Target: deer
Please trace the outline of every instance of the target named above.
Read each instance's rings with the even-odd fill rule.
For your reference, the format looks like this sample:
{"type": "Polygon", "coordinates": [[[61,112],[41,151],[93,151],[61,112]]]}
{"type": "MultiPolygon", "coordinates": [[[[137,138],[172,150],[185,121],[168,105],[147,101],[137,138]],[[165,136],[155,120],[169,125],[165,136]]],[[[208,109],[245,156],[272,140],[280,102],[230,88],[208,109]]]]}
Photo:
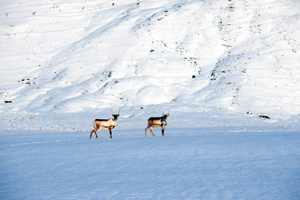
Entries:
{"type": "Polygon", "coordinates": [[[98,138],[97,133],[96,133],[99,128],[103,130],[105,130],[109,129],[110,137],[111,140],[112,138],[112,129],[118,125],[118,119],[120,111],[120,109],[118,113],[119,114],[115,114],[114,115],[113,110],[111,110],[112,114],[112,115],[114,118],[113,120],[112,118],[106,119],[97,119],[93,120],[94,128],[91,132],[90,135],[90,139],[92,139],[92,135],[94,131],[97,140],[98,138]]]}
{"type": "Polygon", "coordinates": [[[155,136],[152,130],[153,130],[154,127],[161,127],[162,132],[162,136],[164,136],[164,131],[165,127],[168,123],[168,118],[169,114],[170,110],[169,112],[165,114],[163,111],[163,116],[161,117],[152,117],[148,118],[148,125],[145,129],[145,137],[147,137],[147,131],[149,127],[151,129],[149,129],[153,136],[154,138],[155,136]]]}

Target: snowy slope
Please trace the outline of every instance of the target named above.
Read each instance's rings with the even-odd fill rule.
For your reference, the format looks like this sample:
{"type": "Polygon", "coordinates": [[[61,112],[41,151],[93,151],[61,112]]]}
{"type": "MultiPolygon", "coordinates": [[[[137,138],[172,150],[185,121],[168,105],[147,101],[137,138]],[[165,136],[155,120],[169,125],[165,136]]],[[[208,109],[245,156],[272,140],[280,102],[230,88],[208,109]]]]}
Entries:
{"type": "MultiPolygon", "coordinates": [[[[105,1],[29,1],[16,0],[0,2],[0,54],[1,58],[0,75],[1,115],[3,119],[1,129],[42,129],[53,130],[49,126],[49,120],[54,126],[66,118],[77,116],[73,123],[77,125],[76,130],[89,130],[92,117],[109,117],[110,109],[121,110],[122,128],[142,128],[148,116],[155,115],[160,116],[163,111],[171,110],[173,121],[169,122],[172,127],[225,126],[297,126],[300,112],[300,70],[299,66],[300,56],[300,1],[271,0],[257,1],[252,0],[206,1],[187,0],[183,1],[135,1],[131,0],[105,1]],[[256,114],[269,114],[272,120],[260,120],[256,114]],[[179,124],[181,115],[186,117],[187,124],[179,124]],[[19,126],[23,119],[31,121],[19,126]],[[248,111],[254,115],[246,115],[248,111]]],[[[75,125],[71,125],[66,128],[73,130],[75,125]]]]}

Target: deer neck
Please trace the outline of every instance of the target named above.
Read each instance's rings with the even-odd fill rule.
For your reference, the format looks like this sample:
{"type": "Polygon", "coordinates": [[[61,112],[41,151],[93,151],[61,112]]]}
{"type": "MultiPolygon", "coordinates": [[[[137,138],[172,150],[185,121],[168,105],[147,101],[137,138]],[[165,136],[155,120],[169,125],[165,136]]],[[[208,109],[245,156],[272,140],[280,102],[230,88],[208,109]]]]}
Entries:
{"type": "Polygon", "coordinates": [[[166,126],[168,123],[168,116],[166,116],[165,118],[166,126]]]}
{"type": "Polygon", "coordinates": [[[114,117],[113,122],[115,125],[115,126],[118,125],[118,118],[116,117],[114,117]]]}

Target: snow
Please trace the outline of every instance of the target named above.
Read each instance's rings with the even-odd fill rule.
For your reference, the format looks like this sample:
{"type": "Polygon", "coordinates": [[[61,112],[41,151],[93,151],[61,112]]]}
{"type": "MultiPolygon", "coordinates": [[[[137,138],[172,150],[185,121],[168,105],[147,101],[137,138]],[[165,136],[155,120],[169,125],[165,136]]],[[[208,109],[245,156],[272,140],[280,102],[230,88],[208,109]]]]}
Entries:
{"type": "Polygon", "coordinates": [[[230,0],[226,1],[210,0],[121,0],[109,1],[89,0],[46,0],[42,1],[2,0],[0,4],[0,167],[0,199],[146,199],[299,199],[299,185],[300,77],[299,65],[300,61],[300,3],[295,0],[230,0]],[[113,131],[112,141],[107,131],[98,132],[99,140],[89,139],[93,118],[111,118],[111,111],[120,112],[119,124],[113,131]],[[154,129],[155,139],[148,131],[148,138],[143,138],[148,117],[157,117],[170,110],[169,122],[163,138],[159,129],[154,129]]]}
{"type": "Polygon", "coordinates": [[[113,108],[129,113],[136,107],[153,106],[149,109],[157,111],[178,110],[182,112],[193,109],[207,109],[217,113],[220,108],[229,112],[233,115],[245,114],[249,111],[257,115],[262,113],[271,115],[277,123],[289,123],[284,120],[286,116],[298,117],[300,112],[299,99],[299,44],[299,3],[295,1],[266,1],[262,2],[250,1],[137,1],[133,0],[123,1],[42,1],[2,1],[0,13],[1,29],[1,87],[2,109],[9,112],[14,109],[19,116],[23,111],[37,115],[53,113],[77,113],[106,112],[113,108]],[[13,101],[10,106],[3,101],[13,101]]]}
{"type": "Polygon", "coordinates": [[[299,199],[299,177],[300,135],[295,132],[262,133],[252,132],[221,132],[209,129],[166,129],[166,136],[162,137],[158,129],[154,129],[156,137],[144,137],[144,129],[139,130],[114,131],[112,141],[107,131],[101,131],[97,141],[93,135],[93,140],[89,140],[86,133],[74,133],[32,134],[1,135],[1,178],[0,182],[1,188],[0,196],[4,199],[144,199],[299,199]]]}

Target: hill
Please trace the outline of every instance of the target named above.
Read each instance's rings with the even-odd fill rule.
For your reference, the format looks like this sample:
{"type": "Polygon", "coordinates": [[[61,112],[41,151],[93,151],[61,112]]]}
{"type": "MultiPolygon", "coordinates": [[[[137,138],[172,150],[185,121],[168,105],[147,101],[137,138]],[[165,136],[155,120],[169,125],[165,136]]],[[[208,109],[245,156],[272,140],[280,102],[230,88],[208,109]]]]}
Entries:
{"type": "Polygon", "coordinates": [[[257,1],[252,0],[204,1],[189,0],[185,1],[136,1],[131,0],[101,1],[29,1],[1,1],[0,18],[1,25],[0,40],[1,71],[0,75],[1,83],[0,89],[3,124],[2,129],[35,129],[57,130],[61,129],[89,131],[93,117],[108,116],[111,109],[116,112],[121,108],[121,119],[124,123],[119,126],[124,129],[145,127],[147,117],[171,110],[170,123],[171,127],[238,126],[281,126],[299,128],[300,101],[300,37],[299,33],[300,1],[273,0],[257,1]],[[268,116],[269,120],[258,118],[268,116]]]}

